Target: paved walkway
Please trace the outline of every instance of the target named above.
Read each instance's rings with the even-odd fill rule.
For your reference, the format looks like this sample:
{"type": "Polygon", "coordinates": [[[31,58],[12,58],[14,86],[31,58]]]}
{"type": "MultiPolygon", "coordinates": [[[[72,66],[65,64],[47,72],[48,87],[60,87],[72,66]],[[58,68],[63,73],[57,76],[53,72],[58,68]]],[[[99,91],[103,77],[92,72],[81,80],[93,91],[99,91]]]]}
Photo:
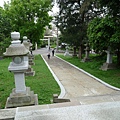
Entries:
{"type": "MultiPolygon", "coordinates": [[[[120,101],[120,95],[119,97],[120,92],[119,90],[111,88],[109,85],[109,87],[101,83],[88,75],[72,66],[71,65],[56,57],[55,56],[50,58],[49,60],[47,57],[47,49],[42,49],[34,51],[34,54],[42,54],[43,57],[49,66],[60,81],[61,83],[64,87],[66,92],[63,98],[65,98],[73,100],[84,99],[86,95],[86,99],[91,99],[92,102],[95,99],[94,103],[95,102],[96,104],[96,101],[100,101],[100,99],[103,101],[115,101],[118,97],[120,101]],[[117,95],[116,97],[114,96],[117,95]],[[107,95],[107,99],[106,97],[107,95]],[[101,98],[102,96],[102,99],[101,98]]],[[[85,100],[84,100],[84,104],[85,102],[85,100]]],[[[83,102],[82,100],[81,102],[83,102]]],[[[118,99],[117,100],[118,102],[118,99]]]]}

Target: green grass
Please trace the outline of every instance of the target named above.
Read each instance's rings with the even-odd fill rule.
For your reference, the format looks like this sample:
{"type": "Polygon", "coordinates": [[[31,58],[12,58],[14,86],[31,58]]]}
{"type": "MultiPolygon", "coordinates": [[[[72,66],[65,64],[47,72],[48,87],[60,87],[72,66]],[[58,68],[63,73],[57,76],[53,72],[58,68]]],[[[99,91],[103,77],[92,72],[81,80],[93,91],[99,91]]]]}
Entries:
{"type": "MultiPolygon", "coordinates": [[[[54,94],[58,94],[60,93],[60,89],[58,85],[54,79],[52,75],[45,64],[41,57],[41,56],[37,55],[39,56],[35,56],[35,61],[34,59],[35,65],[32,66],[32,67],[35,72],[35,76],[26,76],[25,78],[26,86],[31,88],[32,92],[33,90],[35,94],[38,94],[38,100],[39,104],[49,104],[51,103],[52,95],[54,94]]],[[[8,69],[9,63],[13,60],[10,58],[5,58],[7,59],[0,60],[0,109],[5,107],[6,101],[12,91],[12,90],[15,86],[14,79],[14,75],[13,73],[8,71],[8,69]]]]}
{"type": "MultiPolygon", "coordinates": [[[[91,62],[81,62],[80,58],[79,60],[78,57],[68,57],[61,55],[56,55],[63,59],[82,69],[98,78],[111,85],[116,87],[120,88],[120,68],[115,69],[106,71],[103,71],[99,69],[103,64],[106,60],[106,57],[101,57],[97,55],[94,55],[90,56],[91,60],[91,62]]],[[[114,59],[113,62],[116,62],[116,59],[114,59]]]]}

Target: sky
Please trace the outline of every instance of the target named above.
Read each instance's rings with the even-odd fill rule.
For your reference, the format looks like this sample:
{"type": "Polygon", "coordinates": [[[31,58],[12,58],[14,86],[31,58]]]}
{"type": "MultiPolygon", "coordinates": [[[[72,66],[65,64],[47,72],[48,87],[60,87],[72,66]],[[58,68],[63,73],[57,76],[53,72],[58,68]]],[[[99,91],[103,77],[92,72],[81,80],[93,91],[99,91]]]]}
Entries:
{"type": "Polygon", "coordinates": [[[6,2],[11,0],[1,0],[0,1],[0,6],[3,7],[4,3],[4,1],[6,2]]]}

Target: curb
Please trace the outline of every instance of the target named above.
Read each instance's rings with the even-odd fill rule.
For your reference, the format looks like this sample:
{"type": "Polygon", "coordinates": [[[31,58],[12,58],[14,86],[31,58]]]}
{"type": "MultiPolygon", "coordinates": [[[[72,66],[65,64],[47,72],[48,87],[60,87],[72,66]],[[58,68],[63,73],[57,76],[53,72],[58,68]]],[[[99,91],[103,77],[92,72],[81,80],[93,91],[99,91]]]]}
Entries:
{"type": "Polygon", "coordinates": [[[55,55],[58,59],[60,59],[65,62],[79,70],[85,74],[91,77],[101,83],[110,88],[115,90],[120,91],[120,89],[109,84],[94,76],[87,72],[82,69],[81,69],[74,65],[66,61],[59,57],[55,55]]]}
{"type": "Polygon", "coordinates": [[[61,92],[59,96],[57,97],[59,98],[63,98],[65,96],[66,92],[64,87],[61,83],[60,81],[50,67],[44,58],[42,54],[41,56],[48,68],[52,74],[54,78],[58,84],[60,88],[61,92]]]}

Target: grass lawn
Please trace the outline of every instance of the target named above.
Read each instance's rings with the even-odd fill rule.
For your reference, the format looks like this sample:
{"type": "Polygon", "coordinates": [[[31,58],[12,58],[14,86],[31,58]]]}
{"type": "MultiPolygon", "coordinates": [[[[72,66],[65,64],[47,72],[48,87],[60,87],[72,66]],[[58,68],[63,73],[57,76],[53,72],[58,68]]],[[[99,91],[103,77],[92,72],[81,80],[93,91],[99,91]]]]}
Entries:
{"type": "MultiPolygon", "coordinates": [[[[35,76],[26,76],[25,78],[26,82],[26,86],[31,88],[32,92],[33,90],[35,94],[38,94],[38,100],[39,104],[49,104],[51,103],[52,95],[55,94],[60,94],[60,89],[46,65],[42,59],[41,56],[37,55],[39,56],[35,56],[35,61],[34,59],[35,65],[32,66],[32,67],[35,72],[35,76]]],[[[9,63],[13,60],[10,58],[5,58],[7,59],[0,60],[0,109],[5,107],[6,101],[10,94],[12,90],[15,86],[14,79],[14,75],[13,73],[8,71],[8,69],[9,63]]]]}
{"type": "MultiPolygon", "coordinates": [[[[120,68],[115,69],[106,71],[103,71],[99,69],[103,64],[106,60],[106,56],[102,57],[101,57],[97,55],[92,55],[90,56],[91,60],[91,62],[81,62],[80,58],[79,60],[78,57],[69,57],[57,54],[59,55],[56,55],[63,59],[82,69],[86,71],[87,72],[88,72],[98,78],[111,85],[116,87],[120,88],[120,68]]],[[[114,59],[113,62],[116,62],[116,59],[114,59]]]]}

